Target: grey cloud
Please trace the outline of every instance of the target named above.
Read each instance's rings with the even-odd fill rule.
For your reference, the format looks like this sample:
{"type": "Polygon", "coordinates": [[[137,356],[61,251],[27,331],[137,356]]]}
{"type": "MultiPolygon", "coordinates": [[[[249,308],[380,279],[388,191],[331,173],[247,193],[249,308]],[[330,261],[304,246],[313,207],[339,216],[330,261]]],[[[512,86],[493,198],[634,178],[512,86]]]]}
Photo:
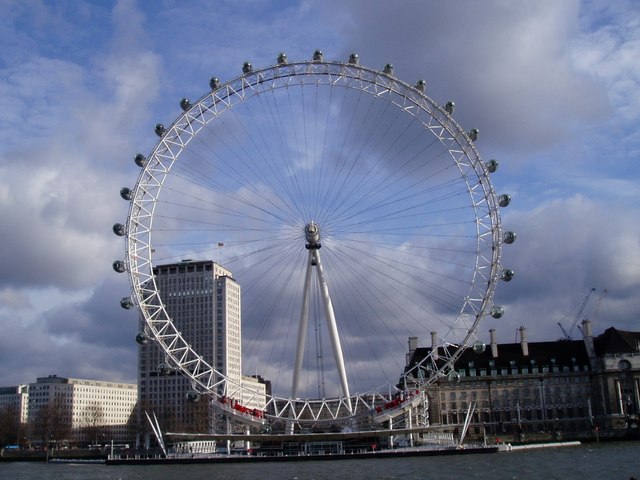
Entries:
{"type": "Polygon", "coordinates": [[[398,76],[411,82],[423,77],[427,83],[427,94],[439,103],[454,100],[457,106],[455,117],[463,126],[480,128],[484,144],[494,148],[536,151],[560,140],[575,123],[591,123],[597,116],[610,112],[603,84],[573,67],[566,45],[577,32],[579,2],[538,2],[534,4],[464,1],[453,4],[434,1],[387,2],[372,9],[367,1],[344,3],[330,2],[326,15],[340,9],[345,19],[338,29],[348,47],[359,51],[363,63],[374,67],[392,63],[398,76]]]}

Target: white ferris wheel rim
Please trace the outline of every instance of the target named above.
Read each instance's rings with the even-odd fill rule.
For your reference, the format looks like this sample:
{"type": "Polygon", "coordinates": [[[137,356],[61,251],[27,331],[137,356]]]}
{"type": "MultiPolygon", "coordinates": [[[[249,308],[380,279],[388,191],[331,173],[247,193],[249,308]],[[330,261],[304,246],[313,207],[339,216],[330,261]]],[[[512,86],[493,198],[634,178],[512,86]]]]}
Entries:
{"type": "MultiPolygon", "coordinates": [[[[445,109],[426,96],[418,85],[409,85],[394,77],[391,71],[377,71],[353,63],[331,62],[315,60],[291,63],[281,63],[259,70],[248,69],[240,76],[213,89],[191,105],[166,129],[146,160],[134,187],[126,227],[126,252],[125,263],[132,289],[132,302],[138,306],[150,334],[160,345],[171,362],[189,377],[199,391],[215,395],[221,384],[227,381],[193,349],[173,323],[160,298],[153,271],[153,223],[155,208],[173,164],[187,146],[204,128],[238,103],[244,103],[267,92],[292,86],[321,85],[355,89],[385,100],[412,117],[443,144],[459,170],[467,188],[476,220],[477,257],[472,281],[458,316],[450,331],[439,339],[437,359],[430,356],[420,365],[431,370],[430,376],[421,380],[423,388],[450,372],[453,364],[465,348],[474,343],[479,322],[491,310],[496,282],[500,279],[501,246],[503,241],[499,213],[499,201],[489,179],[489,172],[467,132],[462,129],[445,109]]],[[[373,402],[380,391],[354,394],[351,398],[313,399],[296,399],[274,396],[267,401],[276,409],[275,417],[301,420],[302,412],[329,409],[334,420],[352,416],[351,408],[373,410],[373,402]]]]}

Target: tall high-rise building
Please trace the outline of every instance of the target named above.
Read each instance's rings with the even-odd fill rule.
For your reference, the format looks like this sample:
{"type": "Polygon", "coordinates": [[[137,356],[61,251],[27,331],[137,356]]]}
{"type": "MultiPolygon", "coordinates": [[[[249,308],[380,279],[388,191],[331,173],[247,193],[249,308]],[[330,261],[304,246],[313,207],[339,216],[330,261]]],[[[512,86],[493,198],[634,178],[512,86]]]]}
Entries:
{"type": "MultiPolygon", "coordinates": [[[[201,357],[229,380],[227,391],[218,391],[220,395],[242,399],[240,387],[243,383],[242,370],[241,325],[241,289],[229,270],[212,261],[194,261],[186,260],[179,263],[155,266],[154,270],[155,280],[165,307],[175,326],[182,334],[184,338],[201,357]]],[[[163,429],[198,431],[209,431],[211,424],[211,412],[207,402],[192,403],[187,400],[187,392],[192,389],[189,379],[176,370],[167,360],[162,349],[152,341],[139,347],[139,404],[142,411],[155,412],[163,429]]],[[[140,327],[144,328],[142,317],[140,327]]],[[[140,418],[145,420],[143,413],[140,418]]]]}

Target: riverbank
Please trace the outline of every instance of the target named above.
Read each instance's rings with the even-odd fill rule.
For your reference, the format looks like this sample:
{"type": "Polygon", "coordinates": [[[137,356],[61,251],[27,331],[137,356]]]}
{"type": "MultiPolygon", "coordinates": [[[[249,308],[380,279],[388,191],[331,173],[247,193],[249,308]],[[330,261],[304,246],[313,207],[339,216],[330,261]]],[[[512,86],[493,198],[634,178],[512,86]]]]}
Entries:
{"type": "Polygon", "coordinates": [[[334,461],[343,460],[395,458],[462,455],[495,453],[499,451],[497,446],[480,447],[459,448],[453,447],[429,448],[418,447],[360,452],[329,454],[268,455],[234,455],[214,454],[210,456],[202,457],[177,456],[171,457],[129,457],[121,456],[106,459],[106,465],[159,465],[182,464],[224,463],[258,463],[316,461],[334,461]]]}
{"type": "Polygon", "coordinates": [[[36,450],[29,450],[21,449],[19,450],[3,450],[0,456],[0,462],[51,462],[53,461],[68,462],[72,460],[85,461],[100,461],[104,462],[107,458],[107,453],[98,450],[78,449],[53,449],[48,451],[36,450]]]}

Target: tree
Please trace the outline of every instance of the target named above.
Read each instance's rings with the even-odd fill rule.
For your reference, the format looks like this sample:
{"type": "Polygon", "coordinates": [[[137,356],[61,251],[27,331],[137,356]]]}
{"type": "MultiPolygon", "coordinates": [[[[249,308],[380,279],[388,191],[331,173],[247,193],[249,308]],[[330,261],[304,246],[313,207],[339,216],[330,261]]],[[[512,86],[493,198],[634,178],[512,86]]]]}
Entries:
{"type": "Polygon", "coordinates": [[[69,412],[65,409],[61,396],[56,396],[53,400],[38,409],[31,423],[31,435],[34,440],[41,442],[43,446],[48,446],[50,441],[60,442],[68,437],[71,427],[71,421],[69,412]]]}
{"type": "Polygon", "coordinates": [[[211,408],[208,396],[202,396],[195,401],[188,401],[186,405],[187,412],[187,431],[195,433],[209,433],[211,421],[211,408]]]}
{"type": "Polygon", "coordinates": [[[88,437],[88,441],[93,444],[98,444],[105,431],[104,426],[104,412],[102,404],[96,401],[86,407],[83,412],[83,420],[82,424],[84,433],[88,437]]]}
{"type": "Polygon", "coordinates": [[[6,406],[0,410],[0,448],[6,445],[19,443],[20,421],[19,410],[17,406],[6,406]]]}

